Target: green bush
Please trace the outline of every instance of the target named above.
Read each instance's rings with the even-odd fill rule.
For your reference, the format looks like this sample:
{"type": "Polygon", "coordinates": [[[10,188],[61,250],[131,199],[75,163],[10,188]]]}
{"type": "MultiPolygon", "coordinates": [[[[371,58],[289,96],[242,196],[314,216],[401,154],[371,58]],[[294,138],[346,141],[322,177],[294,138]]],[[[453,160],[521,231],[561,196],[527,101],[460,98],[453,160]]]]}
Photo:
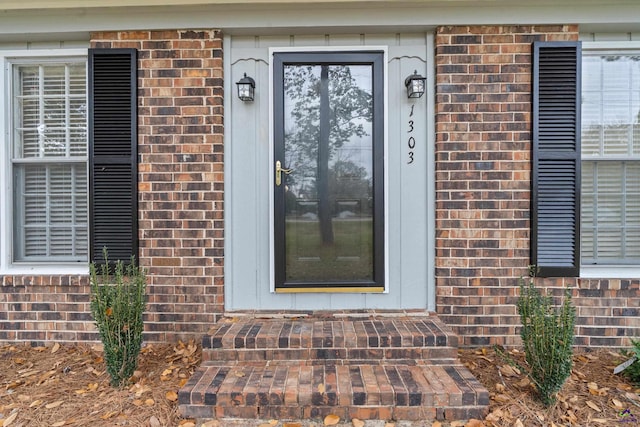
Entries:
{"type": "Polygon", "coordinates": [[[570,374],[572,366],[574,327],[576,314],[572,304],[570,291],[567,289],[562,303],[559,307],[555,307],[551,296],[541,294],[530,279],[528,283],[521,277],[520,282],[520,296],[517,303],[517,308],[522,323],[521,336],[524,348],[526,361],[528,365],[528,376],[536,387],[543,405],[549,406],[555,402],[556,395],[570,374]]]}
{"type": "Polygon", "coordinates": [[[622,371],[623,375],[636,385],[640,385],[640,340],[631,340],[633,347],[630,351],[623,352],[623,356],[630,358],[635,357],[636,361],[634,362],[622,371]]]}
{"type": "Polygon", "coordinates": [[[125,266],[121,260],[109,266],[107,253],[105,249],[104,256],[105,262],[100,267],[100,274],[94,262],[90,264],[91,301],[90,306],[92,315],[98,329],[100,337],[104,347],[104,355],[107,371],[110,376],[112,386],[119,387],[132,376],[137,366],[137,360],[142,344],[144,326],[142,318],[145,306],[146,271],[137,265],[133,256],[129,265],[125,266]]]}

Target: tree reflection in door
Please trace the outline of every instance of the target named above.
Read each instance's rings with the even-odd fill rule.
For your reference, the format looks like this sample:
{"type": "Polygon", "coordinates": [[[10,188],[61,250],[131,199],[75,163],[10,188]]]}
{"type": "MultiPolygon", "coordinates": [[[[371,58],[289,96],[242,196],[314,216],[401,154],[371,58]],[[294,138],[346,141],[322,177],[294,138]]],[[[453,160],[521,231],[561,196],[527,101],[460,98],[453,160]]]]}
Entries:
{"type": "Polygon", "coordinates": [[[297,282],[342,282],[373,281],[374,268],[373,209],[373,71],[371,65],[350,65],[315,64],[311,65],[285,65],[283,72],[284,110],[284,152],[285,166],[294,170],[285,180],[285,236],[286,280],[297,282]]]}

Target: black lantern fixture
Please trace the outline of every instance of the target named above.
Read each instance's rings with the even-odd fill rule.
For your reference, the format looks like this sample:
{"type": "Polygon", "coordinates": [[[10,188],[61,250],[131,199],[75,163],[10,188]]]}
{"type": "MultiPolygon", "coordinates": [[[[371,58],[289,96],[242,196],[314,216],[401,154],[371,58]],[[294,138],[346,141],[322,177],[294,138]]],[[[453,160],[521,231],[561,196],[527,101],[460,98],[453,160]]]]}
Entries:
{"type": "Polygon", "coordinates": [[[253,101],[255,93],[255,83],[254,78],[248,77],[245,72],[243,78],[236,82],[237,86],[239,100],[240,99],[243,101],[253,101]]]}
{"type": "Polygon", "coordinates": [[[409,76],[405,79],[405,85],[407,89],[407,94],[408,98],[420,98],[424,94],[425,90],[425,86],[426,78],[418,74],[416,69],[413,74],[409,76]]]}

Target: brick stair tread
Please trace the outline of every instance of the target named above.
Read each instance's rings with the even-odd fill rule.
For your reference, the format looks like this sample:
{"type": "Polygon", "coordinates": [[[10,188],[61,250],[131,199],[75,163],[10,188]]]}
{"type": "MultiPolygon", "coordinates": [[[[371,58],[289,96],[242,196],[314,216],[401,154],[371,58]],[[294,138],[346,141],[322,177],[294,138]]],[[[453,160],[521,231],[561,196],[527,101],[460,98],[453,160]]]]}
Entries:
{"type": "Polygon", "coordinates": [[[265,362],[204,363],[179,393],[179,410],[186,415],[207,418],[217,417],[268,418],[316,418],[332,413],[347,419],[353,418],[370,419],[437,419],[481,416],[485,411],[489,402],[488,392],[463,365],[456,363],[441,365],[422,363],[337,364],[275,363],[265,362]]]}
{"type": "Polygon", "coordinates": [[[372,359],[415,358],[455,359],[458,340],[455,334],[435,316],[426,314],[410,316],[363,318],[279,318],[275,319],[245,318],[238,320],[230,317],[216,324],[203,339],[204,360],[222,360],[323,359],[372,359]]]}

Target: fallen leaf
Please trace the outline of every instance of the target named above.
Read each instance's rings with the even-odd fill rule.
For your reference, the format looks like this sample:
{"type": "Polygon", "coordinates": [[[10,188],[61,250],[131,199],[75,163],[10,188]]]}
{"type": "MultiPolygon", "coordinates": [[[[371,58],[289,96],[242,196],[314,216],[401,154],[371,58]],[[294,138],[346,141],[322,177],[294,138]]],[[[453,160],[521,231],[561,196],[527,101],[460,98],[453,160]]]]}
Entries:
{"type": "Polygon", "coordinates": [[[211,420],[202,424],[201,427],[221,427],[221,426],[218,420],[211,420]]]}
{"type": "Polygon", "coordinates": [[[2,427],[6,427],[10,425],[17,417],[18,415],[18,411],[16,411],[8,417],[2,422],[2,427]]]}
{"type": "Polygon", "coordinates": [[[289,422],[291,423],[285,423],[284,422],[283,427],[302,427],[301,423],[293,422],[289,422]]]}
{"type": "Polygon", "coordinates": [[[236,371],[235,374],[235,376],[240,378],[245,376],[246,375],[245,373],[240,371],[236,371]]]}
{"type": "Polygon", "coordinates": [[[598,405],[593,402],[589,400],[587,400],[586,403],[586,405],[595,410],[598,412],[601,412],[600,406],[599,408],[598,405]]]}
{"type": "Polygon", "coordinates": [[[149,423],[150,427],[161,427],[161,423],[160,422],[156,416],[151,416],[149,420],[149,423]]]}
{"type": "Polygon", "coordinates": [[[353,427],[364,427],[364,421],[361,420],[353,417],[352,422],[353,427]]]}
{"type": "Polygon", "coordinates": [[[150,398],[145,400],[145,405],[148,406],[153,406],[155,403],[156,402],[152,399],[150,398]]]}
{"type": "Polygon", "coordinates": [[[319,384],[317,388],[319,393],[325,393],[325,385],[323,384],[319,384]]]}
{"type": "Polygon", "coordinates": [[[503,384],[499,383],[496,383],[495,387],[498,392],[503,392],[507,389],[506,388],[503,384]]]}
{"type": "Polygon", "coordinates": [[[624,409],[624,405],[618,400],[614,398],[612,401],[614,408],[620,410],[624,409]]]}
{"type": "Polygon", "coordinates": [[[492,423],[491,425],[496,424],[503,418],[503,414],[500,412],[500,414],[496,413],[500,410],[495,411],[490,413],[484,419],[492,423]]]}
{"type": "Polygon", "coordinates": [[[451,427],[464,427],[464,421],[452,421],[450,424],[451,427]]]}
{"type": "Polygon", "coordinates": [[[275,419],[271,419],[270,421],[269,419],[269,425],[272,426],[278,426],[276,425],[280,422],[279,421],[275,419]]]}
{"type": "Polygon", "coordinates": [[[442,427],[442,424],[438,421],[434,421],[431,426],[432,427],[442,427]]]}
{"type": "Polygon", "coordinates": [[[512,399],[508,396],[504,394],[498,394],[492,397],[497,402],[502,403],[506,403],[511,401],[512,399]]]}
{"type": "Polygon", "coordinates": [[[515,368],[509,365],[503,365],[503,366],[499,368],[500,372],[504,375],[508,377],[512,377],[517,376],[521,373],[520,372],[517,368],[515,368]]]}
{"type": "Polygon", "coordinates": [[[39,399],[34,401],[28,406],[31,408],[32,408],[41,404],[42,402],[43,401],[39,399]]]}
{"type": "Polygon", "coordinates": [[[174,391],[167,391],[165,395],[166,399],[172,402],[175,402],[178,398],[178,394],[174,391]]]}
{"type": "Polygon", "coordinates": [[[51,351],[51,353],[55,353],[60,349],[60,345],[59,343],[55,343],[52,348],[51,351]]]}
{"type": "Polygon", "coordinates": [[[190,422],[185,422],[184,424],[180,424],[181,427],[195,427],[196,425],[195,423],[188,421],[190,422]]]}
{"type": "Polygon", "coordinates": [[[52,423],[52,427],[61,427],[65,425],[66,423],[66,421],[59,421],[61,422],[57,422],[53,424],[52,423]]]}
{"type": "Polygon", "coordinates": [[[102,415],[100,418],[104,420],[111,418],[116,415],[119,414],[119,411],[112,411],[102,415]]]}
{"type": "Polygon", "coordinates": [[[138,407],[143,406],[144,402],[140,399],[135,399],[132,401],[133,405],[138,407]]]}
{"type": "Polygon", "coordinates": [[[566,418],[572,423],[577,424],[578,420],[573,411],[569,410],[568,409],[566,418]]]}
{"type": "Polygon", "coordinates": [[[631,400],[640,400],[640,396],[639,395],[635,393],[627,392],[626,394],[625,392],[625,397],[631,400]]]}
{"type": "Polygon", "coordinates": [[[332,414],[328,414],[324,419],[324,425],[326,426],[330,426],[337,425],[340,421],[340,417],[336,415],[332,414]]]}
{"type": "Polygon", "coordinates": [[[55,408],[59,406],[64,402],[62,401],[58,401],[45,405],[46,408],[49,409],[55,408]]]}
{"type": "Polygon", "coordinates": [[[471,419],[463,426],[466,427],[484,427],[484,423],[482,421],[475,419],[471,419]]]}

